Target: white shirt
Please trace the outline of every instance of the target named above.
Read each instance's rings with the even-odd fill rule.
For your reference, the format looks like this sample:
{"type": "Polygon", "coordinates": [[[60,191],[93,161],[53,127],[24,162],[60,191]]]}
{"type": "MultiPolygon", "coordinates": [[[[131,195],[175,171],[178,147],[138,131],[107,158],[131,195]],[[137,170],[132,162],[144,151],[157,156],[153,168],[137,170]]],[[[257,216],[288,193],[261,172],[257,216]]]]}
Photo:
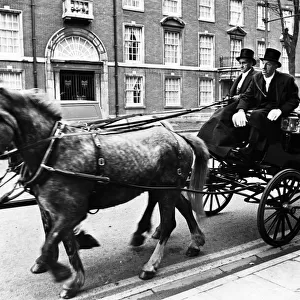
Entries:
{"type": "Polygon", "coordinates": [[[266,84],[266,92],[268,92],[269,86],[271,82],[271,81],[273,78],[275,74],[275,73],[274,71],[273,75],[267,78],[264,76],[264,77],[266,84]]]}
{"type": "Polygon", "coordinates": [[[241,79],[238,84],[237,87],[237,89],[240,89],[246,77],[250,71],[251,70],[250,68],[247,72],[240,74],[242,75],[241,79]]]}

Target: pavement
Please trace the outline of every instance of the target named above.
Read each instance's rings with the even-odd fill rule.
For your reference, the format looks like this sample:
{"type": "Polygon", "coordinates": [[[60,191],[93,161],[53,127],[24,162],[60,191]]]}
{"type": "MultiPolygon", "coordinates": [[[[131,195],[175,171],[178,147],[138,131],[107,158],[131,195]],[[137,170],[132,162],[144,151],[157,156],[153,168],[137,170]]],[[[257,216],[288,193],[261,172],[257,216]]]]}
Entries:
{"type": "Polygon", "coordinates": [[[160,269],[156,277],[148,281],[139,280],[137,276],[111,284],[91,290],[87,293],[83,292],[77,295],[75,299],[82,300],[102,299],[109,300],[158,300],[162,299],[171,300],[240,300],[280,300],[300,300],[300,236],[296,236],[289,244],[276,248],[267,245],[260,239],[229,249],[215,253],[201,256],[187,261],[160,269]]]}
{"type": "Polygon", "coordinates": [[[111,300],[199,300],[269,300],[300,300],[300,236],[298,235],[287,245],[276,248],[269,246],[260,239],[248,243],[211,254],[202,253],[199,257],[190,259],[180,263],[160,268],[155,278],[148,281],[142,281],[137,276],[92,289],[83,290],[74,298],[80,300],[96,300],[100,299],[111,300]]]}

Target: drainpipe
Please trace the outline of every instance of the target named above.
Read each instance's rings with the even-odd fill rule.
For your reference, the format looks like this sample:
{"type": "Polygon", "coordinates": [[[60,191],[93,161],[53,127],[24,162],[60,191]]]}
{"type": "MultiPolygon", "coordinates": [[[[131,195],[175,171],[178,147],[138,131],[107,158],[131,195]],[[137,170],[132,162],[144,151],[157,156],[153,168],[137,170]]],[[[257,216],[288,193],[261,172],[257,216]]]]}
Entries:
{"type": "Polygon", "coordinates": [[[115,82],[115,113],[117,117],[119,114],[119,106],[118,87],[118,50],[117,31],[117,13],[116,4],[117,6],[116,0],[113,0],[113,12],[114,30],[114,56],[115,64],[114,68],[115,72],[114,76],[115,82]]]}
{"type": "Polygon", "coordinates": [[[38,88],[37,79],[37,60],[36,47],[36,43],[35,20],[35,1],[33,0],[31,0],[31,12],[32,30],[32,46],[33,64],[33,72],[34,84],[34,88],[38,88]]]}

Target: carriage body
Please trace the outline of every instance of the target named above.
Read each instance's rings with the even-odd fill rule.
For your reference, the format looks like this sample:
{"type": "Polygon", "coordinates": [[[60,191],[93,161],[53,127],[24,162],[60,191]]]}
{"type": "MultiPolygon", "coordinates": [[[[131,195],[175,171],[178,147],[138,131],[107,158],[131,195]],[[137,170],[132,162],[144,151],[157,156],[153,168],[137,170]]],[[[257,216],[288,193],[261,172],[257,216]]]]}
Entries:
{"type": "Polygon", "coordinates": [[[280,137],[276,143],[269,145],[263,160],[249,169],[242,165],[231,165],[212,154],[209,176],[206,183],[204,199],[204,210],[209,217],[222,211],[228,204],[235,193],[243,197],[245,202],[258,204],[257,217],[257,226],[262,239],[267,243],[276,247],[281,246],[288,243],[296,236],[300,229],[300,116],[295,111],[287,117],[282,118],[281,124],[280,137]]]}

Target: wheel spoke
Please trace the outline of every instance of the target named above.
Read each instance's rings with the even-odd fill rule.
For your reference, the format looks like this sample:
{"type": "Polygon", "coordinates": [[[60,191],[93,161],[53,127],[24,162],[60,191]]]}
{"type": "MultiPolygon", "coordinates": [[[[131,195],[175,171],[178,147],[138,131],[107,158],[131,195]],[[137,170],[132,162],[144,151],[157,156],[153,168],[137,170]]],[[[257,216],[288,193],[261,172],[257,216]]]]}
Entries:
{"type": "MultiPolygon", "coordinates": [[[[269,236],[271,231],[272,230],[277,222],[278,216],[278,214],[275,214],[275,216],[269,227],[269,230],[268,228],[267,232],[269,236]]],[[[266,222],[265,223],[266,225],[266,222]]]]}
{"type": "Polygon", "coordinates": [[[278,233],[279,231],[281,220],[280,215],[278,215],[275,219],[277,220],[276,225],[273,236],[273,239],[276,240],[277,238],[278,233]]]}
{"type": "Polygon", "coordinates": [[[289,215],[285,215],[286,222],[290,231],[294,230],[293,229],[291,222],[288,216],[289,215]]]}
{"type": "Polygon", "coordinates": [[[279,213],[276,211],[273,213],[264,220],[264,222],[265,224],[269,222],[269,221],[275,217],[277,217],[275,216],[279,213]]]}

